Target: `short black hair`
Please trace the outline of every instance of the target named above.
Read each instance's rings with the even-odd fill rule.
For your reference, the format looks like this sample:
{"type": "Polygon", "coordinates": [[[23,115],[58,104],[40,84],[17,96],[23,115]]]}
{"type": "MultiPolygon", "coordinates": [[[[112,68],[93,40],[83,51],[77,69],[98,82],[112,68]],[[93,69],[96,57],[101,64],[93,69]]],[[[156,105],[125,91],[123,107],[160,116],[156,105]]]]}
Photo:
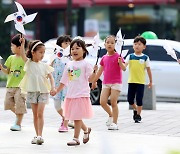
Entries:
{"type": "Polygon", "coordinates": [[[71,36],[65,35],[61,35],[63,36],[58,37],[56,44],[60,46],[61,47],[62,47],[62,43],[65,42],[71,42],[73,40],[69,37],[71,36]]]}
{"type": "MultiPolygon", "coordinates": [[[[17,46],[17,47],[21,46],[21,42],[19,41],[21,37],[21,34],[16,34],[16,35],[12,37],[11,42],[13,44],[17,46]]],[[[27,43],[28,45],[26,38],[25,40],[25,48],[27,48],[27,43]]]]}
{"type": "Polygon", "coordinates": [[[134,42],[134,43],[139,42],[139,41],[145,45],[146,45],[146,39],[143,37],[139,35],[135,37],[134,42]]]}

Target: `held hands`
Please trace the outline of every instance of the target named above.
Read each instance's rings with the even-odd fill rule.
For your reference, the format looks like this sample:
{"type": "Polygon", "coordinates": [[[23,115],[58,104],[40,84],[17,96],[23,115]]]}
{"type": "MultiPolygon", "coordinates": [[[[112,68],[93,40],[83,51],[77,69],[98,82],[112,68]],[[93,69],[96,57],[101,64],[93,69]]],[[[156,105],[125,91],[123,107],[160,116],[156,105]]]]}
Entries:
{"type": "Polygon", "coordinates": [[[54,89],[51,89],[50,94],[51,96],[55,96],[57,92],[56,88],[52,88],[54,89]]]}

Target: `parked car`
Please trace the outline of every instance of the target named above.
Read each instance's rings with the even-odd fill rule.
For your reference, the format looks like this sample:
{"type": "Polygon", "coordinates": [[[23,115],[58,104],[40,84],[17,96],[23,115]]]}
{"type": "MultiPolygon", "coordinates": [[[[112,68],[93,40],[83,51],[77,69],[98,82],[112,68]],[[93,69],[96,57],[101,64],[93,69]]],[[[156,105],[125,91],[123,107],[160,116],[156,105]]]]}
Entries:
{"type": "MultiPolygon", "coordinates": [[[[180,59],[180,43],[176,41],[169,40],[155,39],[151,39],[153,40],[148,39],[147,41],[146,48],[143,53],[147,54],[150,58],[151,62],[150,64],[152,72],[153,78],[153,83],[155,87],[157,101],[180,101],[180,84],[179,80],[180,74],[180,66],[171,56],[167,54],[165,49],[162,47],[166,44],[168,44],[173,47],[173,48],[176,52],[177,55],[180,59]]],[[[99,104],[99,101],[102,84],[102,80],[103,76],[101,76],[97,83],[98,87],[94,90],[91,91],[91,98],[92,104],[96,105],[99,104]]],[[[127,95],[128,83],[127,85],[128,75],[128,68],[123,74],[123,86],[122,91],[120,95],[119,100],[126,100],[127,95]]],[[[133,49],[133,39],[125,39],[124,41],[123,50],[124,50],[128,49],[128,53],[127,55],[134,52],[133,49]]],[[[98,62],[100,62],[102,56],[106,54],[106,50],[104,46],[104,43],[100,43],[100,45],[101,49],[99,50],[100,56],[98,62]]],[[[96,58],[89,55],[85,58],[89,61],[93,66],[96,62],[96,58]]],[[[47,43],[44,44],[47,45],[47,43]]]]}

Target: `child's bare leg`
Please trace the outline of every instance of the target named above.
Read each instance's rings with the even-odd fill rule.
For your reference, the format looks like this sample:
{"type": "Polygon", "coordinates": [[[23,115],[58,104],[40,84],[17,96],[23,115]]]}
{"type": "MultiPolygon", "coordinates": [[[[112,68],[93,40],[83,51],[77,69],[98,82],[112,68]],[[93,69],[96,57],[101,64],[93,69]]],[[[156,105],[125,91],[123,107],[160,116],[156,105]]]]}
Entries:
{"type": "Polygon", "coordinates": [[[119,112],[117,102],[120,92],[120,91],[112,89],[111,92],[111,103],[112,109],[113,123],[117,124],[118,116],[119,112]]]}
{"type": "Polygon", "coordinates": [[[142,106],[137,106],[137,114],[140,115],[142,110],[142,106]]]}
{"type": "Polygon", "coordinates": [[[110,96],[110,89],[106,88],[103,88],[101,92],[100,101],[100,103],[103,109],[108,113],[109,117],[112,117],[112,112],[110,106],[107,104],[109,96],[110,96]]]}
{"type": "Polygon", "coordinates": [[[40,103],[39,102],[37,111],[38,123],[38,136],[42,136],[43,127],[44,125],[44,118],[43,114],[44,114],[45,103],[40,103]]]}
{"type": "Polygon", "coordinates": [[[74,120],[74,138],[79,139],[80,131],[82,127],[82,120],[74,120]]]}
{"type": "Polygon", "coordinates": [[[22,121],[23,117],[24,114],[16,114],[16,120],[17,118],[16,124],[20,126],[21,126],[22,121]]]}
{"type": "Polygon", "coordinates": [[[31,103],[31,106],[33,114],[33,118],[34,126],[36,133],[37,136],[38,134],[38,120],[37,111],[38,105],[33,103],[31,103]]]}

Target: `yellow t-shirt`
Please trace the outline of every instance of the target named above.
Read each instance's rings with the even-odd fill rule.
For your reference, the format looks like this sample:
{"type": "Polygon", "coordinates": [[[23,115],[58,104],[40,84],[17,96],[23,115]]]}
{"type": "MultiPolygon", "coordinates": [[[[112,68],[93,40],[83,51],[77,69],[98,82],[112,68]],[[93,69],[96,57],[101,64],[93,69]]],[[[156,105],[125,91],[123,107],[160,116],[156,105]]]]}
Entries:
{"type": "Polygon", "coordinates": [[[149,61],[150,61],[148,56],[144,54],[138,55],[137,55],[133,53],[133,54],[128,55],[125,61],[125,62],[129,64],[129,74],[128,83],[132,83],[145,84],[145,79],[146,73],[145,71],[146,67],[149,67],[149,61]]]}

